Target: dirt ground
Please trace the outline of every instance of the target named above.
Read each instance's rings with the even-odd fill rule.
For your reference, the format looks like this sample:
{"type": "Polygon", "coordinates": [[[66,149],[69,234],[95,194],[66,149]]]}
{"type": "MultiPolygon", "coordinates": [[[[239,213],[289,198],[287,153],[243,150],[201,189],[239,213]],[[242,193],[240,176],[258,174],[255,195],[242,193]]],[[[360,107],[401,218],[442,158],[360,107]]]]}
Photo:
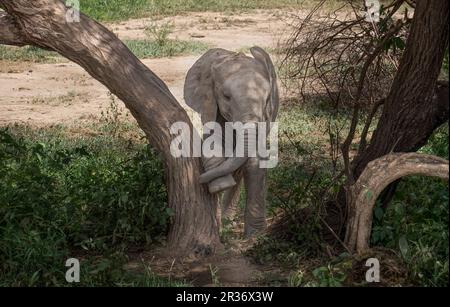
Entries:
{"type": "MultiPolygon", "coordinates": [[[[24,123],[37,126],[49,125],[63,123],[67,125],[75,124],[83,120],[91,120],[99,115],[108,105],[109,100],[108,91],[104,86],[91,77],[80,67],[74,63],[68,62],[53,64],[39,64],[24,62],[10,62],[0,61],[0,126],[15,123],[24,123]]],[[[236,51],[248,52],[249,47],[256,45],[265,48],[272,48],[276,47],[281,38],[285,38],[289,33],[289,25],[293,19],[292,13],[282,10],[260,10],[236,15],[210,12],[194,13],[187,13],[180,16],[169,17],[156,21],[159,23],[172,22],[175,27],[169,38],[185,40],[197,40],[207,43],[210,48],[218,47],[236,51]]],[[[187,72],[200,55],[142,60],[145,64],[159,76],[169,87],[177,99],[183,104],[183,91],[184,79],[187,72]]],[[[136,19],[107,26],[122,39],[142,39],[146,37],[144,31],[145,27],[151,23],[151,19],[136,19]]]]}
{"type": "Polygon", "coordinates": [[[216,287],[220,286],[227,287],[268,286],[286,286],[291,272],[289,269],[267,264],[262,265],[254,263],[249,257],[245,256],[245,252],[251,248],[255,242],[256,238],[248,239],[242,239],[243,226],[242,217],[237,216],[235,221],[237,225],[232,230],[233,234],[229,238],[225,240],[223,248],[217,252],[212,256],[199,258],[193,257],[176,258],[172,256],[167,255],[171,252],[163,248],[157,248],[137,253],[130,253],[126,269],[132,272],[141,272],[145,270],[151,271],[159,276],[174,280],[187,281],[194,286],[199,287],[216,287]]]}

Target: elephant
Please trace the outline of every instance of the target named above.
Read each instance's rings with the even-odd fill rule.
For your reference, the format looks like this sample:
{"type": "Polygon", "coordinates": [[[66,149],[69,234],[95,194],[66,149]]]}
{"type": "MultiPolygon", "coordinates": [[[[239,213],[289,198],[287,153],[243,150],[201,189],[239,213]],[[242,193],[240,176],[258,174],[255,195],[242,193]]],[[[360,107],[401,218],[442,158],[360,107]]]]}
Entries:
{"type": "MultiPolygon", "coordinates": [[[[201,56],[189,70],[185,79],[184,94],[185,101],[192,109],[200,114],[202,123],[213,122],[219,123],[223,128],[224,122],[241,122],[245,124],[261,122],[275,122],[279,105],[279,98],[276,71],[268,53],[261,48],[256,46],[249,49],[253,57],[238,52],[234,52],[219,48],[211,49],[201,56]]],[[[228,217],[232,214],[240,195],[240,184],[243,177],[246,194],[246,203],[244,215],[244,235],[248,238],[266,229],[265,199],[266,195],[266,169],[259,167],[260,158],[256,156],[244,155],[244,157],[212,158],[201,158],[206,171],[200,175],[200,182],[208,185],[210,193],[218,193],[224,191],[222,199],[222,217],[228,217]]],[[[244,135],[244,147],[248,148],[248,136],[258,132],[252,128],[244,135]]]]}

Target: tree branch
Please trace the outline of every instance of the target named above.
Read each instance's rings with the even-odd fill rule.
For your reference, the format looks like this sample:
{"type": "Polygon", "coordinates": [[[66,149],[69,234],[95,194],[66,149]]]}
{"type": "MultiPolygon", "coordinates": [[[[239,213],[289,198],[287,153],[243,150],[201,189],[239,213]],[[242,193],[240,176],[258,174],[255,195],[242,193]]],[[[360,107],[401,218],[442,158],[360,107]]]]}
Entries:
{"type": "Polygon", "coordinates": [[[22,46],[29,44],[25,40],[19,29],[15,23],[13,17],[9,15],[5,12],[0,11],[0,44],[22,46]]]}
{"type": "Polygon", "coordinates": [[[357,126],[359,119],[359,113],[361,106],[360,100],[362,96],[364,86],[367,74],[369,68],[377,57],[383,50],[386,42],[399,32],[404,25],[403,21],[398,21],[395,25],[391,27],[377,45],[372,53],[368,55],[363,66],[358,82],[357,87],[357,91],[356,95],[355,100],[356,105],[354,107],[349,132],[346,138],[341,147],[342,154],[344,162],[344,169],[346,173],[347,179],[347,184],[354,184],[354,179],[353,174],[351,169],[350,160],[349,153],[350,155],[350,147],[354,138],[356,131],[357,126]]]}
{"type": "Polygon", "coordinates": [[[449,161],[432,155],[413,153],[391,153],[375,160],[371,161],[364,170],[354,185],[350,188],[349,215],[349,221],[345,239],[346,246],[352,251],[362,252],[369,248],[369,241],[371,232],[374,206],[379,195],[388,185],[402,177],[410,175],[421,175],[438,177],[449,180],[449,161]]]}

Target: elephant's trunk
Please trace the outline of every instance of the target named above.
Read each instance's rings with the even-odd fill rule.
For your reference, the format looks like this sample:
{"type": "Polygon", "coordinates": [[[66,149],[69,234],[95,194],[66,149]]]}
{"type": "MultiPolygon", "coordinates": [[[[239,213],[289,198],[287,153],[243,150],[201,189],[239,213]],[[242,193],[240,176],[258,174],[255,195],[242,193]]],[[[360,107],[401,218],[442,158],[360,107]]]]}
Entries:
{"type": "Polygon", "coordinates": [[[200,176],[200,183],[206,183],[210,182],[215,179],[232,173],[245,164],[249,157],[249,153],[256,152],[257,128],[257,124],[253,122],[252,123],[248,123],[243,135],[243,140],[242,144],[239,144],[239,138],[235,147],[242,146],[241,150],[235,149],[233,157],[227,158],[224,162],[217,166],[207,171],[200,176]]]}

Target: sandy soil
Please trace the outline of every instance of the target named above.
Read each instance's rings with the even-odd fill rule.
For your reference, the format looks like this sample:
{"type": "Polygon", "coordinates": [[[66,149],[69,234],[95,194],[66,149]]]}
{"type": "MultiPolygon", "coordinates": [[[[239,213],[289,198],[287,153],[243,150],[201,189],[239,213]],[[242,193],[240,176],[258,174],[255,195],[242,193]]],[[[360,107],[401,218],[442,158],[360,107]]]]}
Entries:
{"type": "MultiPolygon", "coordinates": [[[[104,86],[91,77],[78,65],[70,62],[51,64],[15,63],[0,61],[0,126],[12,123],[25,123],[38,126],[60,123],[69,124],[75,124],[81,120],[89,120],[99,116],[102,110],[107,108],[109,100],[108,91],[104,86]]],[[[269,49],[275,47],[281,38],[288,34],[288,25],[292,18],[289,12],[281,10],[261,10],[237,15],[210,12],[198,13],[186,13],[181,16],[169,17],[156,21],[158,23],[173,22],[175,27],[171,37],[186,40],[197,40],[205,42],[212,48],[217,47],[238,51],[244,51],[255,44],[269,49]]],[[[200,55],[144,60],[145,64],[166,82],[177,99],[183,104],[183,86],[186,73],[200,55]]],[[[106,25],[122,39],[134,39],[145,38],[144,28],[151,23],[151,19],[138,19],[114,24],[106,25]]]]}

